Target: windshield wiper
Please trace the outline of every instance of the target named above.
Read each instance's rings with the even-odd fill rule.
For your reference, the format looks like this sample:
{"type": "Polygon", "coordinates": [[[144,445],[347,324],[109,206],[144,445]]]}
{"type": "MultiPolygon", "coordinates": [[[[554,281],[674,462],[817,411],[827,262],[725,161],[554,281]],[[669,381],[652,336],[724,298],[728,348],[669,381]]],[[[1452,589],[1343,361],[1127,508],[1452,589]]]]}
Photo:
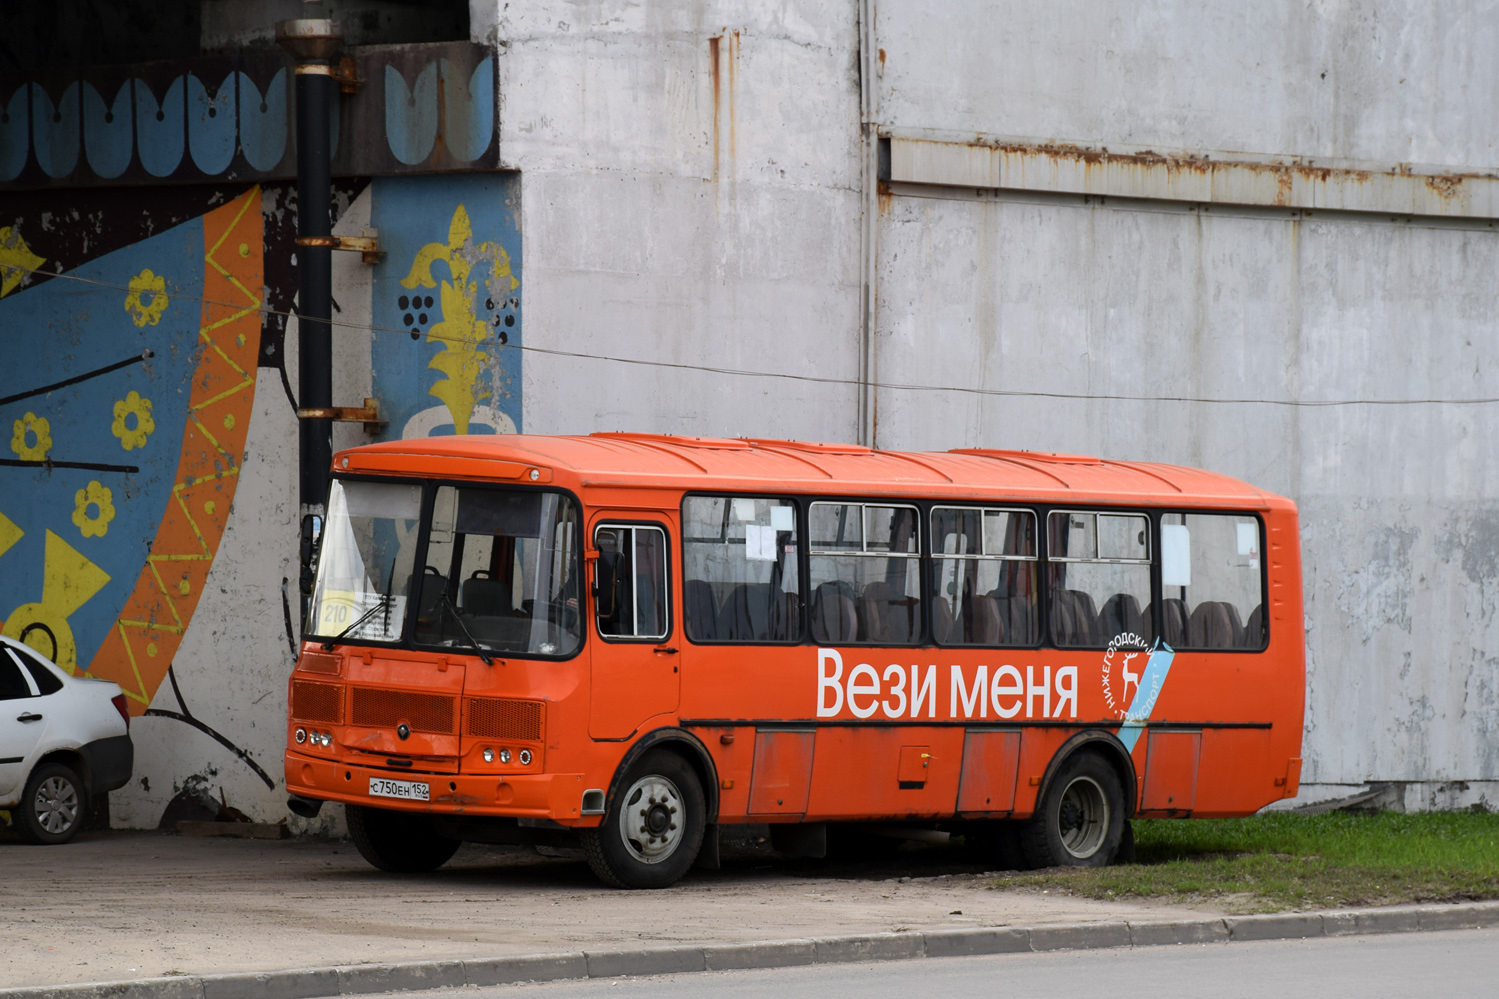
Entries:
{"type": "Polygon", "coordinates": [[[387,611],[384,621],[383,631],[388,634],[389,630],[389,617],[388,610],[393,602],[393,578],[396,561],[393,557],[391,568],[388,574],[386,591],[377,603],[373,605],[361,616],[333,638],[324,642],[322,646],[324,651],[331,651],[335,643],[348,635],[366,621],[376,612],[383,609],[387,611]]]}
{"type": "Polygon", "coordinates": [[[445,590],[441,597],[441,604],[449,610],[468,640],[471,648],[479,657],[485,665],[493,665],[493,660],[473,637],[445,590]]]}
{"type": "MultiPolygon", "coordinates": [[[[361,626],[378,612],[388,607],[392,601],[391,593],[384,593],[379,601],[370,607],[358,618],[336,636],[325,641],[322,645],[323,651],[331,651],[336,643],[361,626]]],[[[388,631],[388,617],[386,630],[388,631]]]]}

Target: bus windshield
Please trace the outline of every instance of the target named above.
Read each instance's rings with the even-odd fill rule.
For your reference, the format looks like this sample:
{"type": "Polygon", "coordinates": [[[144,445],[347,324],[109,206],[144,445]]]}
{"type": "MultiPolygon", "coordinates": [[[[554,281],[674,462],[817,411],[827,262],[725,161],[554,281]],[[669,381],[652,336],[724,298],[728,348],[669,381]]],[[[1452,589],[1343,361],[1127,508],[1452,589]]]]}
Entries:
{"type": "Polygon", "coordinates": [[[339,479],[332,482],[312,603],[309,610],[309,632],[320,637],[385,642],[401,639],[418,538],[422,493],[420,483],[400,484],[339,479]]]}
{"type": "Polygon", "coordinates": [[[441,485],[434,491],[426,547],[418,560],[423,486],[342,479],[333,482],[310,615],[309,633],[326,639],[383,642],[401,642],[408,611],[413,611],[412,641],[417,645],[484,652],[567,657],[580,647],[578,511],[571,498],[557,493],[441,485]]]}

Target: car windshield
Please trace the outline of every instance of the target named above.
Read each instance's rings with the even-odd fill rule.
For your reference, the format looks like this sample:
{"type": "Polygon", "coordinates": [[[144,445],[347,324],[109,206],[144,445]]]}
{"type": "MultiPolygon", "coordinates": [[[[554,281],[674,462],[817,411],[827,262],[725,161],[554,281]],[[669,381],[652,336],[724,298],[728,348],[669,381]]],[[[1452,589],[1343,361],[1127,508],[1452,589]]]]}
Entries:
{"type": "Polygon", "coordinates": [[[408,595],[412,589],[413,568],[421,513],[422,485],[339,480],[332,483],[312,603],[309,610],[309,633],[320,637],[389,642],[401,639],[408,595]]]}
{"type": "Polygon", "coordinates": [[[574,653],[581,643],[579,608],[578,512],[571,498],[551,492],[440,486],[434,496],[429,536],[416,611],[414,641],[419,644],[507,653],[565,656],[574,653]]]}

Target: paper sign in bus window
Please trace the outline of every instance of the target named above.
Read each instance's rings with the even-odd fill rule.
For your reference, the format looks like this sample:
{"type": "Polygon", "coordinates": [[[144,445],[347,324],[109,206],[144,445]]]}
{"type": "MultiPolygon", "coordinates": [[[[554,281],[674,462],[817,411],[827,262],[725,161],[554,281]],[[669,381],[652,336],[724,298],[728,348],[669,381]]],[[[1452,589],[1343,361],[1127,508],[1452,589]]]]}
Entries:
{"type": "Polygon", "coordinates": [[[1191,586],[1190,536],[1189,529],[1183,525],[1161,524],[1162,586],[1191,586]]]}
{"type": "Polygon", "coordinates": [[[1255,523],[1238,522],[1236,526],[1237,536],[1237,551],[1239,555],[1249,556],[1252,563],[1257,563],[1258,557],[1258,529],[1255,523]]]}
{"type": "Polygon", "coordinates": [[[777,531],[794,531],[794,508],[787,506],[772,506],[771,511],[771,526],[777,531]]]}
{"type": "Polygon", "coordinates": [[[750,524],[745,527],[746,535],[746,559],[751,560],[776,561],[777,556],[776,531],[774,527],[750,524]]]}

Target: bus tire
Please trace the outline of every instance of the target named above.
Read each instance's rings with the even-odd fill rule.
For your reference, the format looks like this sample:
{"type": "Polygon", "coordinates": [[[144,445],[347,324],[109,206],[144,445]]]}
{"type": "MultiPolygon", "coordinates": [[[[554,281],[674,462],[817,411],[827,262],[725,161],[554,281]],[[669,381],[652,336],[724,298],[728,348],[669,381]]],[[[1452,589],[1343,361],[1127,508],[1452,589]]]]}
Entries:
{"type": "Polygon", "coordinates": [[[605,883],[618,888],[664,888],[678,881],[692,867],[704,839],[706,815],[705,797],[695,770],[680,755],[660,749],[644,753],[620,779],[620,790],[597,828],[582,831],[583,850],[591,870],[605,883]]]}
{"type": "Polygon", "coordinates": [[[1112,863],[1120,847],[1125,821],[1124,795],[1119,778],[1113,767],[1097,753],[1082,751],[1074,754],[1062,763],[1047,787],[1033,816],[1021,830],[1020,844],[1026,860],[1033,868],[1062,867],[1101,867],[1112,863]]]}
{"type": "Polygon", "coordinates": [[[362,857],[378,870],[394,873],[425,873],[438,869],[455,854],[462,842],[439,834],[433,818],[427,814],[396,811],[349,804],[344,806],[350,836],[362,857]]]}

